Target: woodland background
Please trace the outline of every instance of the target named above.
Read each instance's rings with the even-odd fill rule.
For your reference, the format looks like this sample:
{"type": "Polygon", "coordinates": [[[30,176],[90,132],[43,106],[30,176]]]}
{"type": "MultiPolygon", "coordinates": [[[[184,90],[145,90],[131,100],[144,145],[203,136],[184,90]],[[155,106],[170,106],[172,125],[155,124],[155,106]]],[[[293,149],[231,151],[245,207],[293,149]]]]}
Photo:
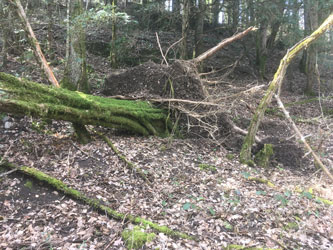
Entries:
{"type": "Polygon", "coordinates": [[[0,0],[0,115],[2,128],[0,132],[0,247],[6,249],[283,249],[331,249],[333,245],[332,181],[329,174],[333,172],[333,74],[333,31],[329,30],[295,57],[290,63],[278,92],[291,118],[301,132],[309,147],[320,159],[320,165],[304,146],[275,100],[268,103],[247,158],[239,157],[245,144],[247,131],[263,97],[268,93],[281,59],[294,45],[314,32],[333,11],[333,0],[238,0],[112,1],[0,0]],[[236,38],[206,59],[197,59],[226,38],[236,38]],[[20,13],[24,13],[36,38],[32,37],[20,13]],[[45,57],[44,66],[36,50],[39,44],[45,57]],[[236,39],[237,35],[252,26],[257,27],[236,39]],[[46,73],[48,68],[55,76],[46,73]],[[322,172],[321,163],[327,172],[322,172]]]}

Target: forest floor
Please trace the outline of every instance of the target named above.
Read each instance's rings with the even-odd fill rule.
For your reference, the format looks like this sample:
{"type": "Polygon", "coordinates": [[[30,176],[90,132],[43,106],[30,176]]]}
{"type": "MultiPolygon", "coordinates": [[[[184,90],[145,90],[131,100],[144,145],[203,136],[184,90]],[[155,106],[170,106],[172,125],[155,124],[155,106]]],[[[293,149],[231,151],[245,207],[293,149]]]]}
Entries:
{"type": "MultiPolygon", "coordinates": [[[[333,207],[319,199],[333,199],[333,187],[323,172],[314,166],[312,159],[303,149],[284,118],[273,103],[260,128],[258,135],[264,142],[273,144],[275,153],[270,167],[249,166],[239,163],[238,155],[243,136],[232,133],[213,139],[198,135],[176,138],[141,137],[121,134],[109,129],[95,128],[107,136],[124,156],[147,174],[153,185],[148,185],[125,165],[101,138],[94,134],[91,142],[86,145],[77,144],[70,123],[55,121],[48,123],[39,119],[3,115],[0,133],[0,155],[10,162],[36,168],[62,181],[71,187],[122,213],[136,215],[196,237],[198,241],[179,239],[145,228],[146,232],[156,233],[156,237],[145,245],[144,249],[220,249],[234,243],[246,247],[290,249],[333,249],[333,207]],[[267,185],[266,179],[274,185],[267,185]]],[[[121,233],[127,228],[134,228],[130,222],[113,220],[82,203],[69,198],[63,194],[27,176],[15,172],[0,178],[0,249],[126,249],[121,233]]],[[[332,171],[333,155],[333,117],[323,111],[333,110],[332,89],[332,73],[323,73],[322,98],[309,102],[309,97],[303,95],[305,79],[294,67],[287,77],[281,98],[285,104],[291,104],[288,109],[301,131],[326,164],[332,171]]],[[[246,130],[253,113],[264,92],[268,82],[260,82],[240,66],[226,79],[209,87],[210,94],[223,99],[224,109],[238,126],[246,130]],[[265,86],[252,92],[236,93],[261,85],[265,86]]],[[[17,74],[36,80],[40,77],[35,66],[12,57],[8,66],[8,73],[17,74]]],[[[107,73],[106,59],[90,55],[88,63],[94,67],[95,80],[107,73]]],[[[276,68],[279,57],[270,64],[269,79],[276,68]]],[[[55,72],[61,74],[61,68],[55,72]]],[[[219,57],[214,62],[223,60],[219,57]]],[[[228,58],[236,58],[229,54],[228,58]]]]}

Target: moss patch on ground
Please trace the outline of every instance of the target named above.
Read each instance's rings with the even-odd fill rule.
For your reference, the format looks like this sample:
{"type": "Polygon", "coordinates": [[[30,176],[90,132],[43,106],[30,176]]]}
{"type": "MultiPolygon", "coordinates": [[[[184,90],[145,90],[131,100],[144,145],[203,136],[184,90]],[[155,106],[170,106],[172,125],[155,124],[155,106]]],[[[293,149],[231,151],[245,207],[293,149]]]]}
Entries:
{"type": "Polygon", "coordinates": [[[204,171],[208,171],[215,172],[217,171],[216,167],[212,165],[202,163],[198,165],[199,169],[204,171]]]}
{"type": "Polygon", "coordinates": [[[144,232],[144,229],[139,227],[140,226],[135,226],[132,230],[128,229],[124,230],[122,233],[122,237],[126,245],[127,249],[139,249],[143,247],[146,243],[151,241],[157,236],[153,233],[148,233],[144,232]]]}

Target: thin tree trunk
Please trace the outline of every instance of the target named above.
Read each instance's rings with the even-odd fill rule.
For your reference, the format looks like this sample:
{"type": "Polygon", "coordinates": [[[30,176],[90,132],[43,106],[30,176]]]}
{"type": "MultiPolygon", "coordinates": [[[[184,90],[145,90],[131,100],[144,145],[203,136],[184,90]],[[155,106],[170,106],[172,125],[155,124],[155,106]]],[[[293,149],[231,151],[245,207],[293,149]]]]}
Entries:
{"type": "Polygon", "coordinates": [[[1,10],[0,11],[0,19],[2,19],[2,21],[0,23],[0,27],[2,31],[2,39],[3,43],[2,50],[0,54],[0,69],[2,68],[6,68],[7,66],[8,60],[7,55],[8,57],[8,42],[10,31],[10,25],[11,14],[9,10],[8,11],[9,6],[6,6],[5,3],[1,2],[0,6],[1,10]]]}
{"type": "Polygon", "coordinates": [[[265,78],[266,70],[266,62],[268,53],[267,46],[267,39],[268,39],[267,35],[268,29],[268,25],[266,22],[262,22],[258,31],[256,35],[256,62],[261,80],[265,78]]]}
{"type": "MultiPolygon", "coordinates": [[[[66,45],[69,47],[68,53],[69,53],[63,79],[62,78],[61,85],[62,87],[71,90],[77,90],[86,93],[90,93],[90,88],[87,77],[86,60],[86,38],[82,15],[83,15],[84,9],[83,0],[75,0],[72,2],[68,0],[67,16],[69,12],[69,19],[72,25],[69,25],[67,32],[67,38],[70,43],[66,45]]],[[[80,122],[73,122],[73,127],[79,141],[84,144],[90,141],[90,136],[84,125],[80,122]]]]}
{"type": "Polygon", "coordinates": [[[187,41],[189,30],[189,20],[190,4],[190,0],[183,0],[182,17],[182,39],[181,44],[180,55],[181,59],[186,60],[188,52],[187,51],[187,41]]]}
{"type": "Polygon", "coordinates": [[[194,58],[196,55],[200,55],[203,51],[203,28],[204,24],[205,8],[205,0],[197,0],[199,1],[198,4],[197,20],[195,32],[195,47],[194,58]]]}
{"type": "Polygon", "coordinates": [[[54,59],[53,42],[53,35],[54,23],[53,16],[54,4],[53,0],[49,0],[47,3],[48,19],[49,17],[48,24],[48,34],[47,38],[48,42],[48,51],[49,57],[51,60],[54,59]]]}
{"type": "MultiPolygon", "coordinates": [[[[312,95],[313,93],[313,86],[315,85],[319,86],[320,82],[320,78],[318,69],[317,64],[317,45],[315,44],[311,44],[313,45],[310,45],[307,52],[306,63],[306,67],[307,83],[305,91],[306,94],[312,95]]],[[[318,2],[316,1],[311,1],[307,0],[305,1],[309,1],[309,7],[308,11],[309,11],[308,17],[309,17],[310,30],[313,31],[318,27],[318,2]]]]}
{"type": "Polygon", "coordinates": [[[65,57],[66,61],[65,68],[69,67],[68,66],[70,51],[70,18],[71,0],[67,0],[67,5],[66,18],[67,22],[66,23],[66,48],[65,57]]]}
{"type": "Polygon", "coordinates": [[[111,42],[110,56],[111,68],[117,68],[117,50],[116,46],[117,32],[117,28],[116,24],[117,20],[115,10],[116,6],[115,4],[115,0],[113,0],[112,3],[112,16],[111,20],[112,24],[111,31],[112,35],[111,42]]]}
{"type": "Polygon", "coordinates": [[[236,32],[238,27],[240,15],[240,0],[233,0],[232,3],[232,28],[233,32],[236,32]]]}

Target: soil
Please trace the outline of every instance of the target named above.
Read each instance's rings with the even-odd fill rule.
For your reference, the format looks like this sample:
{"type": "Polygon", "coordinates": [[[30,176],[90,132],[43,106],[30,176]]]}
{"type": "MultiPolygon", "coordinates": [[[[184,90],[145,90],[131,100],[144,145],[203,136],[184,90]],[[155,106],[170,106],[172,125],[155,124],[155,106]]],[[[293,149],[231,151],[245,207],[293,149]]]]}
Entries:
{"type": "MultiPolygon", "coordinates": [[[[333,187],[323,172],[316,168],[310,156],[305,152],[273,101],[259,129],[258,135],[264,143],[273,143],[274,153],[270,167],[249,166],[239,163],[238,155],[244,136],[231,130],[227,119],[246,131],[255,109],[264,93],[269,81],[259,81],[251,65],[253,49],[226,78],[221,78],[230,68],[214,73],[217,68],[223,69],[239,57],[241,46],[235,44],[222,51],[204,66],[212,71],[210,75],[200,75],[203,81],[199,82],[195,71],[185,71],[181,61],[174,61],[169,67],[150,62],[117,73],[111,73],[102,90],[105,95],[120,95],[132,97],[170,97],[168,79],[172,79],[175,94],[171,97],[200,101],[219,100],[219,107],[210,107],[177,105],[184,110],[199,115],[200,121],[190,118],[189,114],[182,116],[181,128],[184,138],[139,137],[131,135],[118,135],[115,131],[102,128],[93,128],[109,137],[121,153],[149,176],[153,183],[151,188],[137,175],[128,169],[112,150],[95,134],[88,145],[78,145],[70,123],[55,121],[50,123],[37,119],[7,115],[1,115],[0,153],[5,159],[16,164],[34,167],[60,180],[90,197],[101,200],[104,204],[125,214],[133,214],[197,237],[199,242],[172,238],[156,231],[157,237],[146,245],[144,249],[220,249],[232,243],[248,247],[260,247],[294,249],[330,249],[333,245],[333,206],[324,204],[317,198],[333,199],[333,187]],[[274,187],[251,180],[249,176],[267,180],[273,183],[274,187]],[[203,164],[213,166],[207,170],[200,168],[203,164]],[[209,96],[209,100],[202,90],[202,82],[209,96]]],[[[50,187],[14,172],[0,178],[0,249],[126,249],[121,236],[122,229],[134,227],[125,221],[115,221],[79,202],[68,198],[50,187]]],[[[289,71],[281,93],[282,102],[291,104],[287,109],[309,142],[332,172],[333,152],[332,116],[322,111],[332,109],[333,99],[332,73],[324,65],[320,65],[323,84],[316,92],[320,98],[316,101],[300,103],[310,98],[303,95],[305,77],[297,71],[297,61],[289,71]]],[[[42,82],[42,76],[31,61],[11,55],[6,72],[19,75],[42,82]]],[[[90,77],[97,94],[104,75],[108,70],[108,63],[105,58],[89,54],[88,62],[94,73],[90,77]]],[[[269,62],[267,78],[271,78],[284,51],[275,51],[269,62]]],[[[62,58],[64,54],[63,47],[58,46],[57,57],[62,58]]],[[[61,75],[62,65],[55,68],[57,76],[61,75]]],[[[263,146],[257,145],[254,154],[263,146]]],[[[215,44],[207,43],[207,49],[215,44]]],[[[206,41],[215,41],[206,37],[206,41]]],[[[161,40],[166,41],[160,33],[161,40]]]]}
{"type": "Polygon", "coordinates": [[[161,65],[150,61],[125,70],[113,72],[106,78],[102,92],[103,95],[112,96],[120,95],[128,97],[154,98],[161,97],[191,100],[201,100],[205,99],[204,88],[202,82],[199,80],[194,68],[190,66],[186,67],[187,62],[181,61],[175,61],[171,66],[161,65]]]}

